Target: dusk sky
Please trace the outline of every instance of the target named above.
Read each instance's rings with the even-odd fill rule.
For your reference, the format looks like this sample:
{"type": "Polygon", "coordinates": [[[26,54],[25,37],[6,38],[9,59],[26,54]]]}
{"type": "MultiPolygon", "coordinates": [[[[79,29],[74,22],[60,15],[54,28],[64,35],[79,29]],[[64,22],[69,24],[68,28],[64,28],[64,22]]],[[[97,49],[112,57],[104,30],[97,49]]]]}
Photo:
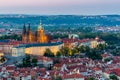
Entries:
{"type": "Polygon", "coordinates": [[[94,15],[111,14],[120,14],[120,0],[0,0],[0,14],[30,14],[47,15],[68,15],[66,14],[73,15],[71,14],[78,15],[94,15]]]}

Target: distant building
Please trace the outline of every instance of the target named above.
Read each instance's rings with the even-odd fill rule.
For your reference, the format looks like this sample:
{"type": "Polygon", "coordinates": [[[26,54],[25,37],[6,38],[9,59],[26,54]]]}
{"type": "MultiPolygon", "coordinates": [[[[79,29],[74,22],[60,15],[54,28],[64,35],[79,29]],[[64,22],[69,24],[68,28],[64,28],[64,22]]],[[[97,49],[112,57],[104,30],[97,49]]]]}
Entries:
{"type": "Polygon", "coordinates": [[[68,38],[60,39],[61,40],[57,39],[51,40],[51,42],[63,42],[64,43],[64,47],[73,48],[79,46],[83,46],[81,45],[86,46],[87,46],[91,48],[96,48],[97,46],[97,45],[101,44],[105,44],[105,41],[102,40],[97,37],[94,39],[93,38],[91,39],[87,38],[89,39],[80,39],[74,38],[76,39],[72,38],[68,38]]]}
{"type": "Polygon", "coordinates": [[[69,34],[69,39],[73,39],[77,38],[78,40],[79,36],[76,34],[69,34]]]}
{"type": "Polygon", "coordinates": [[[0,51],[0,60],[3,55],[4,57],[4,55],[3,51],[0,51]]]}
{"type": "Polygon", "coordinates": [[[14,47],[12,49],[12,56],[16,57],[21,56],[25,56],[25,46],[20,46],[22,45],[14,47]]]}
{"type": "Polygon", "coordinates": [[[0,40],[0,50],[4,51],[2,52],[6,54],[11,54],[12,53],[12,49],[14,46],[18,46],[18,45],[23,43],[21,41],[9,40],[0,40]]]}
{"type": "Polygon", "coordinates": [[[37,64],[39,65],[43,65],[45,67],[49,67],[49,68],[53,66],[53,60],[50,58],[42,56],[38,56],[37,60],[38,60],[37,64]]]}

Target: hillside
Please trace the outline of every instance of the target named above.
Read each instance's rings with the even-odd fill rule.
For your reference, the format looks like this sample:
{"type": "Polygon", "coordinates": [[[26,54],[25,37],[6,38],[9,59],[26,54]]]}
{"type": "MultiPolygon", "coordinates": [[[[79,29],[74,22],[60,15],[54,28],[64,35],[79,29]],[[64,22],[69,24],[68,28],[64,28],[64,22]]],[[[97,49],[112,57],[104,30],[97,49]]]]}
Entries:
{"type": "Polygon", "coordinates": [[[0,15],[0,28],[22,28],[22,26],[24,23],[28,24],[26,23],[31,23],[33,30],[39,23],[40,19],[41,19],[43,24],[47,29],[52,28],[65,27],[63,28],[68,27],[89,27],[104,26],[120,26],[120,15],[104,15],[90,16],[86,16],[70,15],[52,15],[46,16],[30,15],[0,15]]]}

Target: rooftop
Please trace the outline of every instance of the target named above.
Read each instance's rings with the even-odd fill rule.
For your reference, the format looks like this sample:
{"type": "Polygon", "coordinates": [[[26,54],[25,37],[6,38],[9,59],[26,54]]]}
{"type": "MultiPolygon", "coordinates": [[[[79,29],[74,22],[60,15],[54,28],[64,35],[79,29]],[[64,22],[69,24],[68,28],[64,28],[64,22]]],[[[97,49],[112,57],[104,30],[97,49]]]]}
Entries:
{"type": "Polygon", "coordinates": [[[26,44],[22,44],[18,46],[16,46],[16,48],[25,47],[27,48],[32,47],[45,46],[55,46],[63,44],[63,42],[57,42],[53,43],[34,43],[26,44]]]}

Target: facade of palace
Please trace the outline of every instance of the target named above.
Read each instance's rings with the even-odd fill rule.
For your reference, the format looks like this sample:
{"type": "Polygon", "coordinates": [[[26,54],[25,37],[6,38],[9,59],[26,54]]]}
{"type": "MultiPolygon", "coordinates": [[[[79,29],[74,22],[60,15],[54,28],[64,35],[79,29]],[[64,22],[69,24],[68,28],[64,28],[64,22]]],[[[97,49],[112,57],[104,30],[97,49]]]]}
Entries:
{"type": "Polygon", "coordinates": [[[35,55],[39,55],[43,56],[46,50],[46,49],[50,49],[54,54],[55,56],[57,52],[62,48],[63,44],[62,42],[57,42],[55,43],[39,43],[27,44],[23,44],[12,48],[12,56],[16,56],[14,57],[20,56],[24,56],[26,54],[35,55]]]}

